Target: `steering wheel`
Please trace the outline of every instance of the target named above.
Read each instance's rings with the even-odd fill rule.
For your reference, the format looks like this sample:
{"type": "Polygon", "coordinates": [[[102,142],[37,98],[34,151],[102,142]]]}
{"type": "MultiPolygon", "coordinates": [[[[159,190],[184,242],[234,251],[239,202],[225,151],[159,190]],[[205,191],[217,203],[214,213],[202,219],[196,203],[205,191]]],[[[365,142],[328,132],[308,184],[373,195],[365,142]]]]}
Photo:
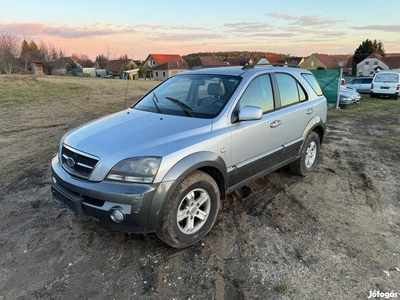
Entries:
{"type": "Polygon", "coordinates": [[[220,102],[221,103],[220,107],[221,106],[226,102],[224,100],[218,99],[214,101],[213,100],[213,104],[216,104],[220,102]]]}

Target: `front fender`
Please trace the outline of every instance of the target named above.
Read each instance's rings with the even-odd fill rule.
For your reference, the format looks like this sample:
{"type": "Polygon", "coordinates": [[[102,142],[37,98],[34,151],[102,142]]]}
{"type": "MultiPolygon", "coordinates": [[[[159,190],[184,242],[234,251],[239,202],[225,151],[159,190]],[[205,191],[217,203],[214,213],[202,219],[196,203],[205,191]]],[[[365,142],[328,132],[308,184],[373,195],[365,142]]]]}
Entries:
{"type": "Polygon", "coordinates": [[[162,219],[166,200],[170,197],[176,186],[187,176],[195,170],[203,169],[205,171],[214,171],[210,175],[214,177],[217,173],[223,182],[216,182],[225,193],[227,178],[227,170],[225,162],[218,154],[208,151],[203,151],[188,155],[179,161],[167,172],[159,186],[154,196],[151,206],[149,215],[147,228],[151,231],[155,231],[160,224],[162,219]]]}

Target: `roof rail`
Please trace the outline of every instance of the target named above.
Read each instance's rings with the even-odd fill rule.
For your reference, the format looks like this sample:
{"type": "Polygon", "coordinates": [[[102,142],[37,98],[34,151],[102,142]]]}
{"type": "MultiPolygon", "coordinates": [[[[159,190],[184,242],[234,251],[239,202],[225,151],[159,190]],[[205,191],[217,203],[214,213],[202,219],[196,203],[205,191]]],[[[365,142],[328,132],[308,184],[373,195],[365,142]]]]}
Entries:
{"type": "Polygon", "coordinates": [[[297,68],[301,68],[300,66],[292,64],[278,63],[273,64],[269,63],[264,63],[262,64],[246,65],[242,67],[243,72],[244,71],[248,70],[253,69],[256,67],[267,67],[265,66],[274,67],[288,67],[297,68]]]}
{"type": "Polygon", "coordinates": [[[254,65],[249,64],[244,66],[243,65],[242,70],[245,70],[254,69],[254,65]]]}

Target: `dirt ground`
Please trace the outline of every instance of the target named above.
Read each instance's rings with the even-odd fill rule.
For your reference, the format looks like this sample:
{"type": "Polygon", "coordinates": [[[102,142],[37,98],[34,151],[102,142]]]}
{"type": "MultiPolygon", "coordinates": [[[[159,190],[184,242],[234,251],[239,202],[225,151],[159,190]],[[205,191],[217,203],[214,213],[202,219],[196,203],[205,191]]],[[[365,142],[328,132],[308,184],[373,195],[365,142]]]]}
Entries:
{"type": "MultiPolygon", "coordinates": [[[[93,220],[83,217],[75,217],[53,200],[50,191],[50,162],[52,153],[56,152],[62,134],[84,121],[117,109],[111,94],[109,99],[112,109],[92,94],[85,100],[87,104],[78,108],[67,99],[12,107],[2,107],[0,113],[0,168],[3,178],[0,196],[0,300],[19,299],[142,299],[146,300],[183,299],[368,299],[370,292],[397,293],[400,298],[400,149],[383,141],[385,137],[400,140],[400,117],[391,115],[383,118],[380,111],[329,115],[326,139],[322,146],[319,164],[314,172],[305,177],[293,176],[287,168],[282,168],[231,194],[225,200],[214,228],[202,242],[182,250],[173,249],[160,242],[155,235],[132,235],[111,231],[93,220]],[[13,179],[12,168],[22,170],[22,174],[13,179]]],[[[122,91],[118,101],[124,96],[122,91]]]]}

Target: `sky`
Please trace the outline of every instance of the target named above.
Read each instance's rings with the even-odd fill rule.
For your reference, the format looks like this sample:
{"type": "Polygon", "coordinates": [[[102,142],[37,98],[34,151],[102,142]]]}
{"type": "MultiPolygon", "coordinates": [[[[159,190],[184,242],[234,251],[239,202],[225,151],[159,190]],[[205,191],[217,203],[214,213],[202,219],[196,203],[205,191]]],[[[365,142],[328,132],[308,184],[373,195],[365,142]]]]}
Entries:
{"type": "Polygon", "coordinates": [[[212,0],[150,0],[146,1],[124,0],[113,1],[63,0],[0,0],[0,31],[10,33],[20,38],[50,44],[63,51],[69,56],[73,54],[86,54],[93,61],[98,54],[108,55],[115,59],[124,54],[135,60],[146,59],[149,54],[175,54],[184,55],[201,52],[236,51],[258,51],[278,53],[293,56],[307,56],[313,53],[332,54],[352,54],[365,39],[382,41],[386,53],[400,53],[400,0],[366,0],[338,1],[316,0],[248,0],[244,1],[212,0]]]}

